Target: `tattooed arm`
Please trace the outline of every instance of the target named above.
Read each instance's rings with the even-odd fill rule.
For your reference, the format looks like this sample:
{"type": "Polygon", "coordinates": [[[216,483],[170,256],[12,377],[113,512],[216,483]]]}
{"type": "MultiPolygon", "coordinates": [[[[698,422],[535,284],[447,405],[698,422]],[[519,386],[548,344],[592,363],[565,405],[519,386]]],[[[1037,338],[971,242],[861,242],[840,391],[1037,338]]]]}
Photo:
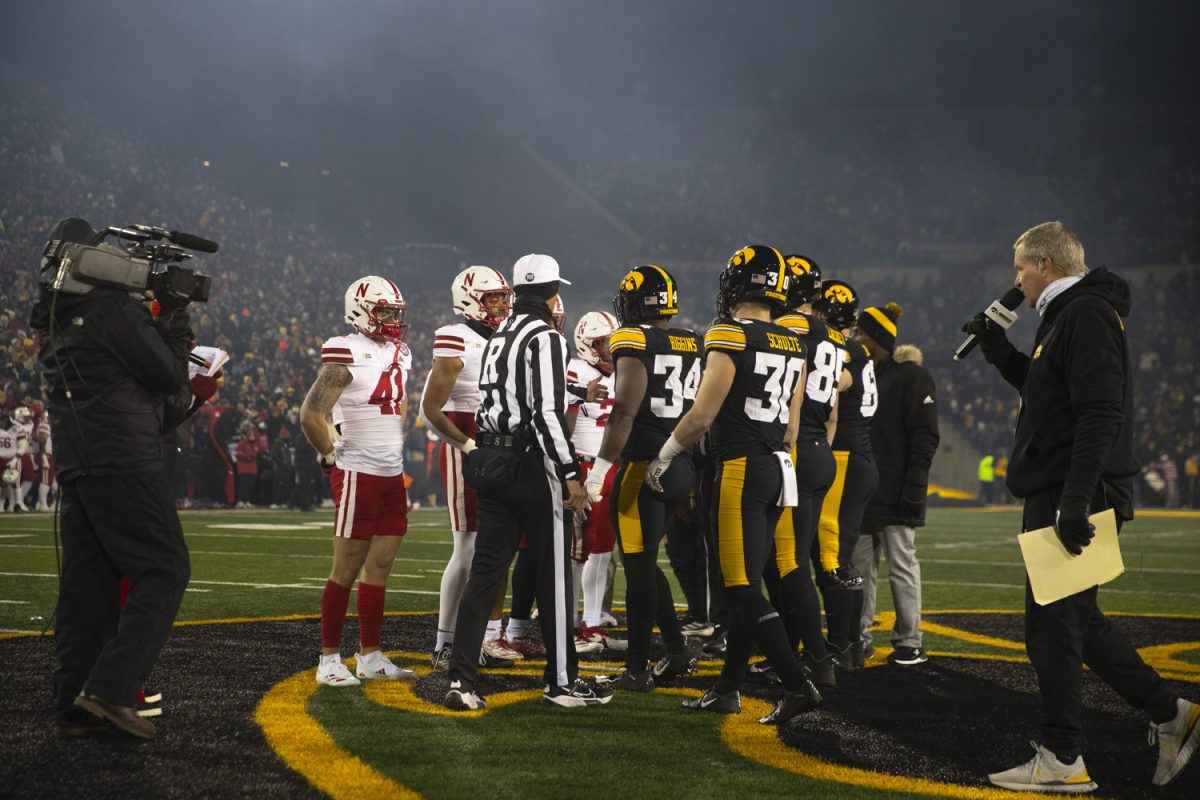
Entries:
{"type": "Polygon", "coordinates": [[[323,364],[302,405],[300,416],[301,427],[306,437],[322,457],[332,453],[334,448],[326,417],[352,378],[351,374],[347,367],[337,364],[323,364]]]}

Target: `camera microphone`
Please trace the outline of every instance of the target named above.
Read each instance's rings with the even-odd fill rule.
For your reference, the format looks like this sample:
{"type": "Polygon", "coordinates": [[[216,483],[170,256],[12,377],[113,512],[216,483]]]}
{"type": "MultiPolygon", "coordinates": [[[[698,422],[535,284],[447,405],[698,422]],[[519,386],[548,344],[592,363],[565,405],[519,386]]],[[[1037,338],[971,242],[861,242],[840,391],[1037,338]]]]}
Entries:
{"type": "Polygon", "coordinates": [[[169,230],[152,226],[137,224],[128,226],[153,238],[164,238],[173,243],[189,249],[207,253],[215,253],[219,250],[217,243],[189,233],[169,230]]]}
{"type": "MultiPolygon", "coordinates": [[[[1020,288],[1012,287],[998,300],[993,302],[983,313],[990,320],[1006,330],[1017,318],[1015,310],[1022,302],[1024,295],[1020,288]]],[[[959,361],[972,351],[978,343],[978,337],[974,334],[970,334],[955,351],[954,360],[959,361]]]]}

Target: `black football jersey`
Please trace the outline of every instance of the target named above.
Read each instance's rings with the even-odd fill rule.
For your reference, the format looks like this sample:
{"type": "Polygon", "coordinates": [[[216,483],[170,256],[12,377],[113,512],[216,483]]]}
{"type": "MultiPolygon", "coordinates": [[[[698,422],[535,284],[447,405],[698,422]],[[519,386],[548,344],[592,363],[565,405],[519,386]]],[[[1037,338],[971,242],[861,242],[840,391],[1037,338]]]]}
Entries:
{"type": "Polygon", "coordinates": [[[783,449],[783,442],[790,415],[790,404],[805,364],[805,346],[800,336],[788,329],[769,322],[722,317],[707,330],[704,341],[706,355],[717,350],[734,360],[736,371],[732,386],[710,430],[710,446],[714,458],[722,461],[754,454],[766,454],[783,449]]]}
{"type": "Polygon", "coordinates": [[[798,438],[823,439],[827,436],[826,424],[832,412],[842,371],[845,365],[847,349],[845,337],[838,331],[828,327],[823,320],[797,312],[777,318],[776,323],[800,335],[805,340],[808,370],[805,396],[802,404],[798,438]]]}
{"type": "Polygon", "coordinates": [[[831,449],[871,455],[870,424],[878,405],[878,395],[873,361],[864,345],[853,339],[847,339],[846,361],[845,368],[853,378],[853,383],[841,396],[838,402],[838,422],[831,449]]]}
{"type": "Polygon", "coordinates": [[[675,328],[661,329],[650,324],[634,327],[622,327],[613,333],[609,341],[612,357],[619,370],[621,358],[637,358],[644,364],[648,379],[647,389],[634,419],[632,429],[622,452],[622,460],[649,460],[655,457],[674,429],[677,422],[692,406],[700,380],[701,368],[701,339],[697,333],[689,329],[675,328]]]}

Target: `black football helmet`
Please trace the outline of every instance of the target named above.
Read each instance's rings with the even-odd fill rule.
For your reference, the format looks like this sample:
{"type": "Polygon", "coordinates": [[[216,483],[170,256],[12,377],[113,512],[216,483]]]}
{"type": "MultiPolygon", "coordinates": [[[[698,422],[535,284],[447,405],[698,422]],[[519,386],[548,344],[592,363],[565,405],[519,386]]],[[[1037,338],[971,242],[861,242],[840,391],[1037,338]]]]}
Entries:
{"type": "Polygon", "coordinates": [[[717,300],[718,314],[728,316],[735,305],[745,300],[763,301],[775,312],[783,309],[787,305],[789,280],[782,255],[774,248],[766,245],[753,244],[744,247],[734,254],[720,275],[717,300]]]}
{"type": "Polygon", "coordinates": [[[820,296],[813,303],[813,308],[833,327],[840,330],[845,330],[853,326],[857,318],[859,303],[857,292],[848,284],[839,280],[830,279],[822,281],[820,296]]]}
{"type": "Polygon", "coordinates": [[[821,271],[816,262],[806,256],[796,254],[784,255],[784,259],[789,275],[789,285],[787,305],[789,309],[795,309],[804,304],[814,302],[820,295],[821,283],[821,271]]]}
{"type": "Polygon", "coordinates": [[[629,326],[677,315],[679,309],[677,287],[671,275],[664,269],[656,265],[644,265],[635,268],[624,276],[613,299],[613,309],[621,326],[629,326]]]}

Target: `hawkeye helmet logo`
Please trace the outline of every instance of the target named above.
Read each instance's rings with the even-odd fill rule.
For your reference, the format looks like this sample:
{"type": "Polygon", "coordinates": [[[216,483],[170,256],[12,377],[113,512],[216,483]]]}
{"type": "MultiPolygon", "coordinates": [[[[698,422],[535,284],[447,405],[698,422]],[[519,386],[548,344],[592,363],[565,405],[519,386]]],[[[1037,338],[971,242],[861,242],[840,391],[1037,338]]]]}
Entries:
{"type": "Polygon", "coordinates": [[[634,270],[626,274],[622,281],[621,290],[629,292],[635,291],[641,287],[644,281],[644,277],[641,272],[634,270]]]}
{"type": "Polygon", "coordinates": [[[787,259],[787,265],[794,274],[806,274],[812,272],[812,265],[808,260],[794,256],[787,259]]]}
{"type": "Polygon", "coordinates": [[[826,288],[823,296],[828,300],[843,305],[852,303],[855,298],[846,286],[835,284],[826,288]]]}
{"type": "Polygon", "coordinates": [[[755,256],[755,250],[751,247],[744,247],[735,254],[730,260],[730,264],[734,266],[740,266],[749,263],[755,256]]]}

